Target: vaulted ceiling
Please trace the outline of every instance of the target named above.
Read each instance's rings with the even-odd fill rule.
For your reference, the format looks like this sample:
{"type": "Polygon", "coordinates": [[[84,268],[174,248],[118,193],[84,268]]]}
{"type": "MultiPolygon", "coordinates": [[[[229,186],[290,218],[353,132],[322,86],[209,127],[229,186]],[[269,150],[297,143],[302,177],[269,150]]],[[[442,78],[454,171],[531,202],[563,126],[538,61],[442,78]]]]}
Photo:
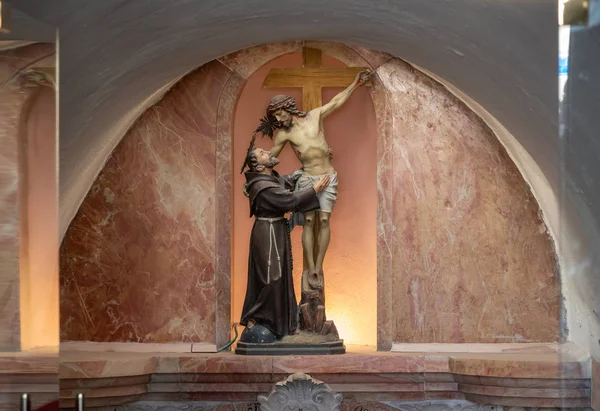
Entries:
{"type": "Polygon", "coordinates": [[[469,95],[503,123],[531,154],[553,183],[558,183],[557,94],[557,8],[554,2],[533,0],[441,0],[429,1],[351,0],[305,1],[239,0],[149,0],[139,1],[117,0],[64,0],[58,3],[39,0],[20,0],[15,6],[33,17],[60,28],[60,80],[61,84],[60,169],[61,231],[65,230],[107,157],[134,119],[159,96],[161,88],[193,69],[213,59],[242,48],[263,43],[292,40],[325,40],[360,45],[393,54],[436,74],[469,95]]]}

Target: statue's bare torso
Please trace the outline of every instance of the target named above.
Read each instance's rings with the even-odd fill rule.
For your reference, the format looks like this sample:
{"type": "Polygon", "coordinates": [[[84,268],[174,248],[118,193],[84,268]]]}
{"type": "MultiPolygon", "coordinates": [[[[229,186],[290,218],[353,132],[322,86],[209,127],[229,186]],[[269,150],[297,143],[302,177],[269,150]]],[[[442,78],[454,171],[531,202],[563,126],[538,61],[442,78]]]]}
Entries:
{"type": "Polygon", "coordinates": [[[329,147],[326,140],[319,109],[316,109],[309,112],[305,118],[296,117],[292,127],[288,129],[283,128],[279,130],[277,135],[276,140],[285,141],[289,142],[303,166],[304,172],[313,176],[332,174],[335,172],[330,160],[329,147]]]}

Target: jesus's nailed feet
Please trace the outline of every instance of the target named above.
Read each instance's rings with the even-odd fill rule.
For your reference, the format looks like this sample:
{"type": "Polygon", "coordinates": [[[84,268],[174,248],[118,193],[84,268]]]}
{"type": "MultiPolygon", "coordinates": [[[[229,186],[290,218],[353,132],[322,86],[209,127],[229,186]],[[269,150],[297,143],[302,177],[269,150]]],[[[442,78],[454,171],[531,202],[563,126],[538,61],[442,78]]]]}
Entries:
{"type": "Polygon", "coordinates": [[[323,282],[322,280],[323,276],[315,272],[308,274],[308,282],[311,288],[315,290],[320,290],[323,286],[323,282]]]}

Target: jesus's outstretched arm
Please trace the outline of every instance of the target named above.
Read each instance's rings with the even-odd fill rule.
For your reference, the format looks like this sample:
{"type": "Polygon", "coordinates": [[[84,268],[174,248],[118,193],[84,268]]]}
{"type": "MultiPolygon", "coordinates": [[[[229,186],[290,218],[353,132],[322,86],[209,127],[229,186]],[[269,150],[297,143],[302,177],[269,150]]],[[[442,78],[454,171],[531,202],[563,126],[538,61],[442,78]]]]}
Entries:
{"type": "Polygon", "coordinates": [[[320,108],[321,119],[325,117],[342,107],[352,94],[356,88],[363,84],[367,81],[371,73],[369,70],[358,73],[354,81],[343,91],[338,94],[327,103],[320,108]]]}

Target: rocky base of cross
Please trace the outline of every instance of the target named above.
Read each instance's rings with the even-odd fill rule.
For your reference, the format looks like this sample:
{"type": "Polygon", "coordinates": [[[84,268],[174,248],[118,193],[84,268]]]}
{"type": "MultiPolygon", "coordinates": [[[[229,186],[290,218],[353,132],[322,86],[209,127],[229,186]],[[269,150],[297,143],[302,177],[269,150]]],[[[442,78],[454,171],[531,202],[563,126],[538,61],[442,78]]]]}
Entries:
{"type": "Polygon", "coordinates": [[[302,275],[302,291],[300,305],[300,318],[299,325],[301,331],[323,336],[328,336],[334,340],[339,340],[339,335],[337,329],[333,321],[326,320],[324,285],[324,275],[322,271],[317,274],[304,271],[302,275]]]}

